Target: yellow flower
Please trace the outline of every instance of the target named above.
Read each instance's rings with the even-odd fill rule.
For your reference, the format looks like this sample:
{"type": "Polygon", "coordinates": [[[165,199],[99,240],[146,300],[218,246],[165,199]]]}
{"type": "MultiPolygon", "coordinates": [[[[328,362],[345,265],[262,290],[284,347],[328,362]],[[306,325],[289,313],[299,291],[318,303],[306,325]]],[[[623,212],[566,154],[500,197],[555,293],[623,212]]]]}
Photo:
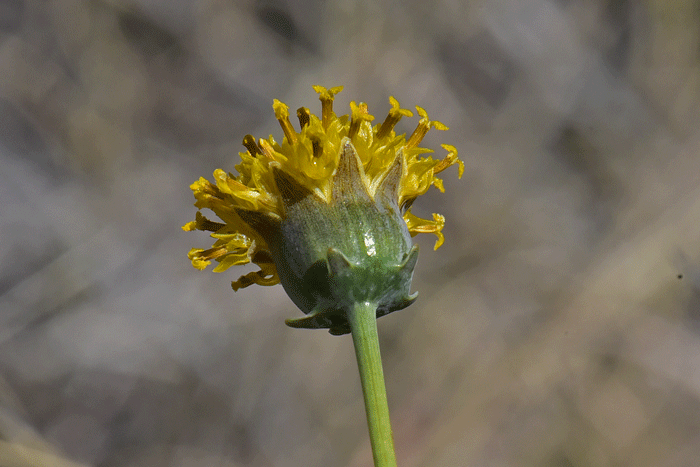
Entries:
{"type": "Polygon", "coordinates": [[[342,87],[326,88],[314,85],[314,90],[319,93],[322,106],[320,118],[302,106],[297,110],[300,132],[291,125],[288,105],[274,99],[273,108],[284,134],[280,144],[272,136],[257,141],[250,135],[245,136],[243,143],[247,150],[240,153],[241,161],[236,167],[238,176],[218,169],[214,173],[214,184],[202,178],[191,185],[198,209],[210,208],[222,222],[211,221],[198,212],[195,220],[182,227],[186,231],[199,230],[211,232],[216,241],[210,249],[192,249],[188,255],[195,269],[204,269],[213,259],[218,262],[214,272],[221,272],[234,265],[253,263],[260,267],[259,271],[247,274],[232,283],[234,290],[253,284],[272,285],[280,282],[279,259],[281,247],[270,243],[279,243],[279,226],[289,215],[291,208],[306,197],[314,198],[316,205],[324,204],[331,207],[336,203],[344,182],[349,185],[342,190],[360,190],[371,199],[376,199],[382,190],[393,193],[391,204],[397,205],[409,234],[434,233],[438,237],[435,250],[443,243],[444,216],[433,214],[433,220],[422,219],[412,214],[410,208],[415,198],[423,194],[433,185],[444,192],[442,181],[436,175],[452,165],[458,164],[460,178],[464,168],[453,145],[441,145],[448,152],[444,160],[422,156],[432,151],[418,146],[429,129],[447,130],[446,126],[439,122],[430,120],[424,109],[416,107],[420,118],[417,127],[409,137],[395,134],[394,127],[403,116],[412,117],[412,112],[401,108],[395,98],[390,97],[391,108],[383,123],[373,125],[374,118],[368,111],[366,104],[350,102],[351,115],[337,116],[333,111],[333,99],[342,87]],[[346,152],[350,166],[357,162],[358,170],[347,169],[355,175],[344,181],[339,178],[341,159],[346,152]],[[395,176],[389,176],[393,168],[395,176]]]}

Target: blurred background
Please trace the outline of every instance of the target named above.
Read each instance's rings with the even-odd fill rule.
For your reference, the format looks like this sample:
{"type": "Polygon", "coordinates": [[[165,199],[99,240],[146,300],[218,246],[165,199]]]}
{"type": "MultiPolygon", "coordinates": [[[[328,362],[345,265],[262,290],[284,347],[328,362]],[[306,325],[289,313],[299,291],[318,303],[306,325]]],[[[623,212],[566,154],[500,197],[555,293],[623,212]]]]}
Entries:
{"type": "MultiPolygon", "coordinates": [[[[351,338],[285,327],[284,318],[301,316],[279,286],[232,291],[229,283],[247,268],[217,274],[193,269],[186,255],[190,247],[208,248],[209,236],[179,229],[196,214],[188,184],[220,167],[233,171],[244,134],[282,136],[271,107],[272,99],[321,110],[311,85],[346,86],[336,100],[336,112],[347,113],[349,100],[365,101],[376,118],[383,119],[392,94],[407,108],[419,105],[452,129],[428,134],[424,146],[456,145],[467,168],[461,182],[453,169],[444,173],[446,194],[433,190],[414,204],[416,215],[446,214],[445,246],[433,253],[434,236],[417,237],[422,249],[413,283],[420,296],[414,305],[378,321],[399,466],[466,466],[696,466],[700,455],[700,156],[700,0],[323,1],[229,0],[1,0],[0,9],[0,466],[291,466],[368,466],[371,455],[351,338]]],[[[396,130],[411,133],[418,121],[404,118],[396,130]]]]}

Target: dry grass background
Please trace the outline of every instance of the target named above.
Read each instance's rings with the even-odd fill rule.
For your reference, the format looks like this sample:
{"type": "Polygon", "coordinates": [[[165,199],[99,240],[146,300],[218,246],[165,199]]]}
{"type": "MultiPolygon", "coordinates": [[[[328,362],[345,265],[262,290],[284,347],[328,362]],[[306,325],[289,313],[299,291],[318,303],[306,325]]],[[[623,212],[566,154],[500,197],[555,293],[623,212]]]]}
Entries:
{"type": "MultiPolygon", "coordinates": [[[[400,466],[698,466],[700,451],[700,131],[697,124],[700,83],[700,3],[696,0],[496,0],[421,2],[162,0],[3,0],[0,7],[0,466],[365,466],[372,462],[350,338],[284,327],[283,318],[299,315],[280,287],[231,291],[229,283],[239,271],[220,274],[194,271],[185,256],[190,247],[207,245],[208,237],[179,230],[195,214],[189,183],[219,167],[233,169],[243,134],[282,134],[270,108],[274,96],[294,107],[319,105],[311,84],[345,85],[336,106],[346,110],[349,100],[365,100],[374,114],[382,115],[392,94],[405,106],[421,105],[452,130],[427,137],[427,144],[454,143],[468,167],[462,181],[446,173],[447,194],[431,193],[417,202],[417,213],[441,212],[447,215],[446,246],[432,253],[433,238],[424,239],[413,287],[422,294],[416,304],[379,322],[400,466]]],[[[403,131],[412,131],[415,121],[403,122],[403,131]]]]}

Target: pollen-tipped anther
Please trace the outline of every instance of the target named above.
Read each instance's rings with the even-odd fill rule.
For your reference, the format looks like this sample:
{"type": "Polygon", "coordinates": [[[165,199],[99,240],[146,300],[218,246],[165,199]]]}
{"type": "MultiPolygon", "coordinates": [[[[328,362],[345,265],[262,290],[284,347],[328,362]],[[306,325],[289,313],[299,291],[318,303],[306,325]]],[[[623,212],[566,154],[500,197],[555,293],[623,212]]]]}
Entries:
{"type": "Polygon", "coordinates": [[[312,89],[317,92],[322,103],[322,125],[324,129],[327,129],[334,115],[333,110],[333,104],[334,96],[343,90],[343,86],[339,86],[328,89],[322,86],[314,85],[312,89]]]}
{"type": "Polygon", "coordinates": [[[448,151],[448,155],[437,164],[433,169],[435,174],[442,172],[444,170],[456,162],[458,165],[458,179],[462,177],[464,170],[464,163],[458,157],[458,151],[454,146],[446,144],[442,144],[441,147],[448,151]]]}
{"type": "Polygon", "coordinates": [[[309,109],[304,107],[300,107],[297,111],[297,117],[299,121],[300,125],[301,130],[302,129],[309,124],[310,120],[310,113],[309,109]]]}
{"type": "Polygon", "coordinates": [[[256,142],[254,137],[249,134],[244,137],[242,144],[248,151],[252,156],[262,155],[262,151],[256,142]]]}
{"type": "Polygon", "coordinates": [[[409,149],[417,146],[422,140],[431,127],[440,130],[447,130],[450,128],[438,121],[430,121],[426,112],[423,108],[416,106],[418,114],[422,117],[417,127],[412,134],[407,142],[405,147],[409,149]]]}
{"type": "Polygon", "coordinates": [[[292,126],[289,117],[289,109],[287,105],[283,103],[276,99],[274,99],[273,103],[273,107],[275,114],[277,120],[278,120],[287,140],[291,145],[296,144],[297,140],[297,136],[295,131],[292,126]]]}
{"type": "Polygon", "coordinates": [[[315,158],[318,158],[322,156],[323,149],[321,143],[318,139],[312,139],[312,153],[315,158]]]}
{"type": "Polygon", "coordinates": [[[400,121],[403,116],[412,117],[413,113],[409,110],[400,108],[398,101],[392,96],[390,98],[390,102],[392,106],[385,120],[378,131],[376,136],[379,140],[390,134],[396,124],[400,121]]]}
{"type": "Polygon", "coordinates": [[[205,231],[215,232],[224,227],[225,227],[225,224],[217,222],[212,221],[207,218],[198,211],[196,214],[196,218],[195,221],[190,222],[184,225],[182,228],[185,231],[192,231],[196,230],[205,231]]]}
{"type": "Polygon", "coordinates": [[[352,113],[351,116],[351,121],[348,133],[348,137],[352,139],[356,136],[360,128],[361,122],[366,121],[370,122],[375,118],[369,114],[367,104],[363,103],[357,104],[354,101],[350,103],[352,113]]]}

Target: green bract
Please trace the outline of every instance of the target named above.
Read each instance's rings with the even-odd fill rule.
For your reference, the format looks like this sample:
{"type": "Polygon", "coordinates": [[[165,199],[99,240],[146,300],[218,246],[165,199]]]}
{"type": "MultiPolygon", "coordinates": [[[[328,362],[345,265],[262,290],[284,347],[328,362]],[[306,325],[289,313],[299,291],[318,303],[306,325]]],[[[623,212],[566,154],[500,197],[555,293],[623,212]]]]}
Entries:
{"type": "Polygon", "coordinates": [[[338,167],[333,178],[331,202],[327,203],[287,174],[279,170],[274,171],[275,180],[282,195],[286,216],[280,221],[255,213],[240,211],[241,217],[262,232],[267,244],[272,246],[272,255],[281,282],[289,296],[300,309],[310,316],[286,321],[289,326],[303,328],[329,328],[330,333],[337,335],[351,332],[345,312],[355,303],[368,302],[377,306],[377,317],[407,307],[418,294],[409,295],[412,276],[417,259],[418,247],[412,247],[411,237],[398,205],[398,187],[403,167],[401,155],[397,156],[392,166],[381,181],[372,198],[363,183],[363,169],[356,151],[348,137],[342,140],[338,167]]]}

